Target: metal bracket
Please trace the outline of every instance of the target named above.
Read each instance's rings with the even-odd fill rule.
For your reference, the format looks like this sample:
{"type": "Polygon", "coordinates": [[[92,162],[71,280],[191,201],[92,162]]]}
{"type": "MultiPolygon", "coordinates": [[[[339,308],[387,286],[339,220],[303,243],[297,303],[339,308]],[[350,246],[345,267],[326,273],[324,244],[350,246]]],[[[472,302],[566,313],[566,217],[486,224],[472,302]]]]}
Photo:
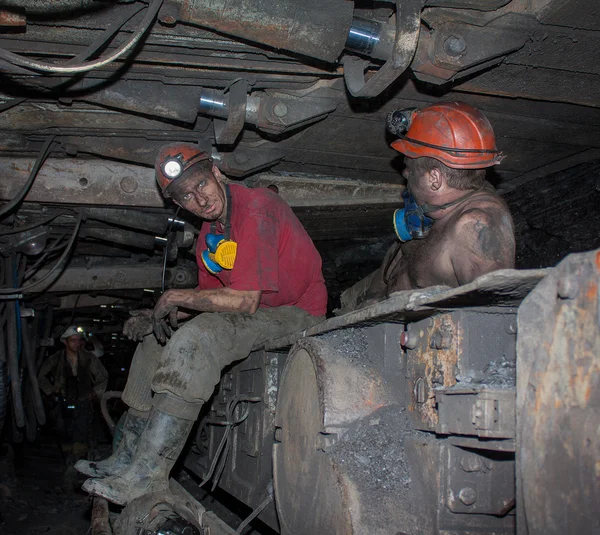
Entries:
{"type": "Polygon", "coordinates": [[[353,56],[345,56],[343,61],[345,82],[350,94],[355,97],[376,97],[388,87],[408,68],[415,54],[418,42],[420,29],[420,14],[423,4],[422,0],[396,0],[396,33],[392,58],[385,63],[376,73],[367,80],[365,78],[365,71],[370,64],[369,60],[363,60],[353,56]]]}
{"type": "Polygon", "coordinates": [[[514,438],[516,423],[515,409],[516,405],[516,393],[514,388],[498,389],[471,389],[437,389],[435,394],[439,413],[439,420],[435,431],[441,434],[454,434],[494,438],[514,438]]]}
{"type": "Polygon", "coordinates": [[[229,113],[226,122],[215,118],[213,122],[216,143],[220,145],[233,145],[236,141],[244,125],[246,113],[248,84],[245,79],[241,79],[234,82],[229,89],[229,113]]]}
{"type": "Polygon", "coordinates": [[[480,514],[504,516],[515,506],[515,494],[514,455],[510,453],[498,454],[494,457],[484,455],[479,451],[471,451],[449,445],[446,450],[445,487],[444,497],[448,508],[454,513],[480,514]]]}

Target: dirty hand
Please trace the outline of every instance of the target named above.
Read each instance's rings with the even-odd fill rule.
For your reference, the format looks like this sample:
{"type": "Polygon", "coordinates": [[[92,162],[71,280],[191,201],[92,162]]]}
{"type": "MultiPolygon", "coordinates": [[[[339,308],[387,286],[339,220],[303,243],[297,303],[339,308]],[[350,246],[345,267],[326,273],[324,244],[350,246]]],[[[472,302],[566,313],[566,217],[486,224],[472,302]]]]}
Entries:
{"type": "Polygon", "coordinates": [[[177,318],[178,307],[169,300],[173,294],[172,291],[168,290],[162,294],[156,304],[152,314],[153,327],[155,336],[160,343],[164,344],[171,335],[171,331],[165,319],[168,316],[169,323],[174,330],[178,327],[177,318]]]}
{"type": "Polygon", "coordinates": [[[123,334],[131,340],[138,341],[142,341],[143,337],[153,332],[152,310],[148,309],[141,309],[139,310],[134,310],[130,311],[131,318],[128,319],[125,324],[123,330],[123,334]]]}

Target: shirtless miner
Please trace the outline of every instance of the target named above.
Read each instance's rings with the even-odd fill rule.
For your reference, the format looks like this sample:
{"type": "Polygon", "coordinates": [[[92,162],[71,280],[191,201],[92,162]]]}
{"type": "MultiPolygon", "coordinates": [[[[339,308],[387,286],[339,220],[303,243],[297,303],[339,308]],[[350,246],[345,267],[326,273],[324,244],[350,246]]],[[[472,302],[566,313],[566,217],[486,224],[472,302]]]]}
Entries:
{"type": "Polygon", "coordinates": [[[444,102],[429,106],[421,110],[409,109],[392,112],[388,118],[388,131],[400,137],[391,146],[405,156],[405,168],[403,175],[407,183],[403,197],[405,206],[394,213],[394,225],[399,241],[389,249],[380,268],[343,293],[340,313],[384,299],[396,291],[416,289],[437,285],[456,287],[470,282],[481,275],[498,269],[515,267],[515,243],[513,223],[507,206],[486,178],[486,168],[500,163],[503,157],[496,147],[493,129],[485,116],[472,106],[458,102],[444,102]]]}

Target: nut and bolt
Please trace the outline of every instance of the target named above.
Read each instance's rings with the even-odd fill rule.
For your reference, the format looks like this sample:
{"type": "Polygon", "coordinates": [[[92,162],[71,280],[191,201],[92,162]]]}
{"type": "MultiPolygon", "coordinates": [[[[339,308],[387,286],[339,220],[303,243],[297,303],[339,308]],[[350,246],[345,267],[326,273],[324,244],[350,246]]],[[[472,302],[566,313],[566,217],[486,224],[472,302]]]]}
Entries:
{"type": "Polygon", "coordinates": [[[281,102],[277,102],[272,108],[273,114],[277,117],[281,118],[286,116],[288,112],[288,108],[285,104],[281,102]]]}
{"type": "Polygon", "coordinates": [[[464,472],[477,472],[481,471],[483,467],[483,463],[481,458],[475,455],[469,455],[462,458],[460,465],[464,472]]]}
{"type": "Polygon", "coordinates": [[[401,333],[400,338],[400,344],[402,348],[407,349],[414,349],[418,342],[418,338],[417,333],[413,332],[406,331],[401,333]]]}
{"type": "Polygon", "coordinates": [[[471,487],[463,487],[459,492],[458,497],[461,502],[465,505],[469,506],[475,503],[477,498],[477,494],[475,490],[471,487]]]}
{"type": "Polygon", "coordinates": [[[417,378],[414,385],[414,394],[415,402],[420,404],[426,402],[426,387],[425,382],[423,378],[417,378]]]}
{"type": "Polygon", "coordinates": [[[446,331],[437,331],[433,333],[430,339],[430,348],[433,349],[444,350],[450,348],[452,343],[452,334],[446,331]]]}
{"type": "Polygon", "coordinates": [[[234,159],[236,163],[241,165],[247,163],[250,159],[248,155],[244,152],[240,151],[236,151],[235,153],[234,151],[234,159]]]}
{"type": "Polygon", "coordinates": [[[577,282],[571,277],[566,277],[559,281],[557,290],[558,296],[562,299],[572,299],[576,297],[578,293],[579,288],[577,282]]]}
{"type": "Polygon", "coordinates": [[[467,47],[464,37],[453,35],[444,40],[444,50],[447,55],[453,57],[458,57],[462,55],[465,51],[467,47]]]}
{"type": "Polygon", "coordinates": [[[137,180],[133,177],[129,176],[125,176],[120,182],[120,186],[122,190],[126,193],[133,193],[137,190],[138,186],[137,180]]]}

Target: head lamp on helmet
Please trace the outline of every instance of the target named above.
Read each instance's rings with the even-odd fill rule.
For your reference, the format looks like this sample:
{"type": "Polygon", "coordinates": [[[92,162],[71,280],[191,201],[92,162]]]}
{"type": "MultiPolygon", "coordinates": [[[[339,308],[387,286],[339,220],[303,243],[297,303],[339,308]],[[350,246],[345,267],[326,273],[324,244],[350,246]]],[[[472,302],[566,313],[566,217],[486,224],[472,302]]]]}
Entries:
{"type": "Polygon", "coordinates": [[[202,150],[196,145],[189,143],[178,143],[164,146],[160,150],[157,156],[155,164],[156,179],[165,197],[169,197],[168,188],[172,183],[180,178],[190,168],[200,162],[205,160],[212,161],[208,154],[202,150]]]}
{"type": "Polygon", "coordinates": [[[168,160],[163,164],[163,171],[166,176],[172,180],[180,177],[183,171],[184,163],[180,161],[180,157],[176,157],[168,160]]]}

